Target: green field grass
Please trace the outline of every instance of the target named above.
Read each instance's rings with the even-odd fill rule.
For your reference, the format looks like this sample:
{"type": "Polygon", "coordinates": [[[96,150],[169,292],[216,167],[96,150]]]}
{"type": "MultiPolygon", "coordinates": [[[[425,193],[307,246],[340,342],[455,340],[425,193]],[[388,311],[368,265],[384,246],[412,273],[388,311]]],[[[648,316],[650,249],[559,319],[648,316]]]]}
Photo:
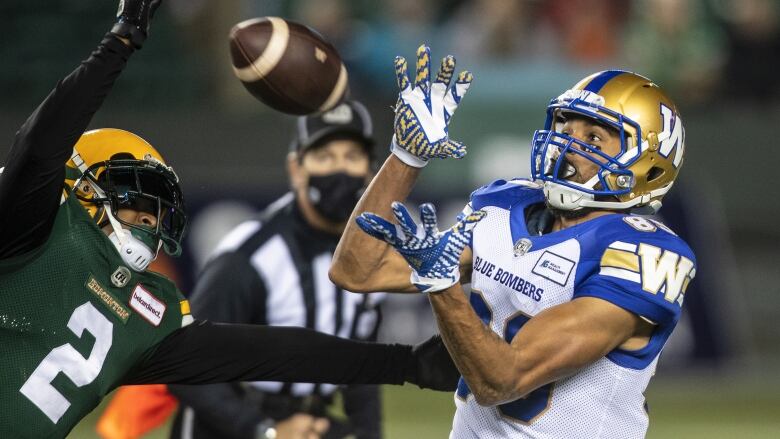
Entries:
{"type": "MultiPolygon", "coordinates": [[[[775,378],[767,380],[756,377],[687,377],[661,380],[656,378],[651,384],[647,394],[651,420],[647,439],[668,439],[672,438],[697,439],[757,439],[780,438],[780,385],[775,378]]],[[[387,386],[384,390],[384,414],[386,438],[447,438],[455,405],[451,394],[419,390],[412,386],[387,386]]],[[[77,426],[68,438],[87,439],[98,438],[93,429],[101,406],[77,426]]],[[[167,426],[146,436],[149,439],[167,438],[167,426]]]]}

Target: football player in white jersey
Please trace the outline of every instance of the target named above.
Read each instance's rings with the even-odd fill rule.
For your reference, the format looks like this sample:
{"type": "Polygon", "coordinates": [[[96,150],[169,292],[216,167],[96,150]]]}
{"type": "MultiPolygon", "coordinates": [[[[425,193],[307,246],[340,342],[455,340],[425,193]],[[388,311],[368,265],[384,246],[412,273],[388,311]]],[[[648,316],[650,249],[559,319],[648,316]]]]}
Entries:
{"type": "Polygon", "coordinates": [[[476,190],[453,227],[439,232],[434,207],[421,205],[421,224],[416,224],[403,205],[423,167],[434,158],[463,157],[465,146],[448,138],[447,125],[473,78],[463,71],[451,87],[455,59],[446,57],[432,80],[428,47],[418,48],[415,82],[408,81],[405,59],[395,59],[400,93],[396,111],[392,152],[354,211],[355,218],[341,239],[330,274],[334,282],[351,291],[427,292],[445,344],[462,375],[456,394],[451,438],[641,438],[646,434],[648,420],[643,393],[655,369],[660,352],[679,319],[685,291],[696,270],[695,257],[686,243],[661,223],[635,214],[650,214],[661,208],[661,199],[672,186],[683,160],[684,130],[675,104],[651,80],[630,72],[612,70],[591,74],[549,103],[545,128],[533,134],[530,179],[500,180],[476,190]],[[471,283],[471,293],[464,295],[461,283],[471,283]]]}

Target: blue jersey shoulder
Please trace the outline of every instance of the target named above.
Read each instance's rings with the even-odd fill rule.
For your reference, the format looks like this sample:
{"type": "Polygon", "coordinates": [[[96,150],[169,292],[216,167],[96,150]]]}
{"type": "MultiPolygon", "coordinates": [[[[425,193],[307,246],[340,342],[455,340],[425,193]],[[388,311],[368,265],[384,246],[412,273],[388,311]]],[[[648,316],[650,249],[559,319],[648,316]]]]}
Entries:
{"type": "Polygon", "coordinates": [[[600,258],[608,248],[620,247],[622,243],[637,246],[642,244],[659,248],[687,258],[695,263],[695,255],[686,242],[661,222],[656,220],[634,215],[620,215],[605,216],[596,221],[593,227],[580,236],[579,240],[585,257],[600,258]]]}
{"type": "Polygon", "coordinates": [[[505,180],[497,180],[476,190],[471,193],[470,202],[474,210],[478,210],[484,207],[493,206],[508,209],[515,207],[519,204],[525,205],[538,203],[544,201],[544,195],[540,186],[526,179],[519,179],[505,180]]]}
{"type": "Polygon", "coordinates": [[[642,217],[622,214],[605,216],[593,220],[589,229],[578,236],[582,253],[573,297],[589,296],[603,299],[629,311],[656,325],[658,329],[653,334],[647,346],[637,351],[624,351],[617,349],[606,355],[610,360],[624,366],[639,369],[647,367],[658,354],[679,320],[686,290],[696,273],[696,263],[693,252],[685,242],[660,222],[642,217]]]}
{"type": "Polygon", "coordinates": [[[685,242],[660,222],[643,217],[627,215],[610,215],[593,220],[593,227],[578,237],[581,247],[581,265],[578,269],[578,288],[574,295],[612,295],[610,300],[654,322],[676,323],[688,284],[696,276],[696,262],[693,252],[685,242]]]}

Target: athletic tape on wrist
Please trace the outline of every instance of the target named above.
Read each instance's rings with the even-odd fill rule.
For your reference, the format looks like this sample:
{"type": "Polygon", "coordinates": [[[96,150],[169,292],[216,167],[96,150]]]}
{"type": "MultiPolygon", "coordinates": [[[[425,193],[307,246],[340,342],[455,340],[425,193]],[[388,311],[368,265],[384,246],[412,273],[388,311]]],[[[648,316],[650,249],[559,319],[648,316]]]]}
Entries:
{"type": "Polygon", "coordinates": [[[396,143],[395,136],[393,137],[390,148],[391,152],[400,160],[404,163],[410,166],[417,168],[423,168],[428,164],[428,160],[422,159],[407,151],[401,147],[396,143]]]}
{"type": "Polygon", "coordinates": [[[417,287],[423,293],[430,293],[442,291],[458,283],[460,278],[460,272],[459,267],[456,266],[452,272],[451,277],[445,278],[431,278],[420,276],[417,272],[413,270],[410,277],[411,283],[417,287]]]}

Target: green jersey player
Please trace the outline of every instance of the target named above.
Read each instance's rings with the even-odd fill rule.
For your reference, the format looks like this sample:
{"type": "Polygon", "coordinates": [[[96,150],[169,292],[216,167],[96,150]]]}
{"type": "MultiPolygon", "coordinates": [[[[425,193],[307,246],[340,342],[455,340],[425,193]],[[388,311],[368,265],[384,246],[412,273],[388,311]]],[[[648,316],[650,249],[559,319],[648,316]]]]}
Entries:
{"type": "Polygon", "coordinates": [[[110,391],[122,384],[159,383],[199,384],[232,381],[264,380],[337,383],[393,383],[414,382],[423,387],[449,389],[455,386],[458,374],[429,376],[426,364],[435,359],[452,364],[439,343],[426,343],[417,348],[350,341],[302,329],[218,324],[193,319],[182,295],[168,279],[145,270],[161,248],[171,255],[178,254],[187,219],[177,176],[153,147],[130,132],[112,129],[83,132],[131,55],[146,39],[150,19],[160,1],[128,0],[120,2],[119,20],[88,59],[59,83],[19,130],[0,176],[0,427],[0,438],[62,437],[110,391]]]}

